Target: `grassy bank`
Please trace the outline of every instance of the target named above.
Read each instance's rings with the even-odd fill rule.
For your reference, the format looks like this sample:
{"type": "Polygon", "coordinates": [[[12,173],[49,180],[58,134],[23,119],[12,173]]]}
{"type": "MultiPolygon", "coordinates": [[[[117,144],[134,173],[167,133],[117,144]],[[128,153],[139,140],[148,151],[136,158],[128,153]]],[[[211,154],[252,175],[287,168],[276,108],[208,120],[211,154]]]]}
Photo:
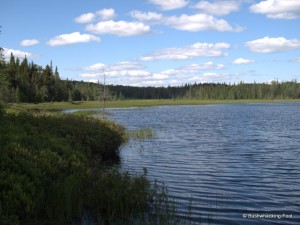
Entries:
{"type": "MultiPolygon", "coordinates": [[[[112,101],[106,101],[106,108],[113,108],[136,107],[148,107],[152,106],[175,105],[193,105],[216,104],[227,104],[248,103],[265,103],[288,102],[300,102],[300,99],[274,100],[267,99],[259,100],[256,99],[252,100],[205,100],[183,99],[178,99],[174,100],[170,99],[153,99],[149,100],[128,100],[118,101],[120,100],[112,101]]],[[[62,102],[44,103],[34,104],[26,103],[14,104],[14,106],[19,106],[23,108],[30,109],[56,110],[71,109],[85,109],[102,108],[104,103],[97,101],[85,101],[83,102],[72,102],[74,103],[66,102],[62,102]]]]}
{"type": "Polygon", "coordinates": [[[36,224],[47,225],[80,224],[83,217],[98,224],[131,224],[135,221],[142,225],[146,221],[153,221],[153,224],[158,224],[157,221],[164,221],[168,214],[167,205],[167,196],[165,190],[156,186],[152,186],[146,176],[146,169],[143,175],[135,176],[125,172],[121,172],[117,169],[108,169],[107,165],[111,168],[112,163],[118,162],[118,156],[119,147],[126,139],[125,128],[113,122],[84,116],[59,114],[40,111],[30,112],[22,110],[14,110],[10,108],[9,113],[1,111],[0,116],[0,144],[1,148],[0,155],[0,225],[36,224]]]}

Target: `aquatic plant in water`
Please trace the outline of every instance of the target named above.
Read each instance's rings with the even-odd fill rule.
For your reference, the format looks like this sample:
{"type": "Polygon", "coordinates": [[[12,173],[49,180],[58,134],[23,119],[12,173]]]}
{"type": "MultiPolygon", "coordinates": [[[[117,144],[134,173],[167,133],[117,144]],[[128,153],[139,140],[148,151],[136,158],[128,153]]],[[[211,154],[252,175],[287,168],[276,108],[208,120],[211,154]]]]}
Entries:
{"type": "Polygon", "coordinates": [[[155,137],[155,133],[152,129],[148,128],[141,128],[143,129],[133,130],[127,131],[127,135],[129,139],[138,140],[150,139],[155,137]]]}

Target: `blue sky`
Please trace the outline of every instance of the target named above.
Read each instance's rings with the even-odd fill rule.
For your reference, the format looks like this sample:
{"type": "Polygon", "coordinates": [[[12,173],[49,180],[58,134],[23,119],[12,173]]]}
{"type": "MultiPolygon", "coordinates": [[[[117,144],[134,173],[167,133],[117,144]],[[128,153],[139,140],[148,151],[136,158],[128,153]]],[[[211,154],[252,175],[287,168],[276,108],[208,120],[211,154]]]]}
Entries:
{"type": "Polygon", "coordinates": [[[26,0],[1,0],[0,26],[1,24],[0,46],[5,49],[5,57],[9,57],[12,51],[16,57],[22,58],[26,55],[28,59],[40,65],[44,66],[52,61],[58,68],[62,79],[93,81],[102,80],[104,72],[108,83],[139,86],[175,86],[187,83],[222,82],[231,83],[243,81],[248,82],[268,82],[274,79],[281,81],[300,79],[300,0],[294,0],[169,0],[129,0],[125,1],[115,0],[106,1],[102,0],[26,0]]]}

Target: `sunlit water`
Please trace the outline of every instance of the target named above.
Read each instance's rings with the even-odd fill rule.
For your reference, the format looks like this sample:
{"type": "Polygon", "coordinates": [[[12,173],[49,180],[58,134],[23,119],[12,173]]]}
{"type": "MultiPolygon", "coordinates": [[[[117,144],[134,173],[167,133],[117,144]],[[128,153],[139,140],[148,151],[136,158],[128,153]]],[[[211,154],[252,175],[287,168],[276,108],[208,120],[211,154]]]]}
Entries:
{"type": "Polygon", "coordinates": [[[152,128],[156,136],[152,139],[141,141],[132,141],[121,147],[121,168],[137,173],[142,173],[144,166],[148,171],[148,175],[152,180],[157,179],[164,182],[168,188],[170,196],[174,197],[179,206],[178,211],[179,216],[188,216],[196,224],[300,224],[300,103],[275,103],[271,104],[251,104],[184,106],[171,106],[125,109],[108,109],[112,113],[109,117],[131,130],[143,128],[152,128]],[[262,216],[272,218],[248,218],[262,216]]]}

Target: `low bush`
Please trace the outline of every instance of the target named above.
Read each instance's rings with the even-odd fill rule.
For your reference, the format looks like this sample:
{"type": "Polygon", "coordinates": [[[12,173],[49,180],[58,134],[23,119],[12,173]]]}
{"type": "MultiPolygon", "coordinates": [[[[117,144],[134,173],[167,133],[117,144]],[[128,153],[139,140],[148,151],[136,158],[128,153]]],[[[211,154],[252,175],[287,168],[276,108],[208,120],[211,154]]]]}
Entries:
{"type": "Polygon", "coordinates": [[[45,225],[80,224],[84,217],[97,224],[130,224],[134,221],[145,221],[138,224],[143,224],[155,210],[157,199],[164,199],[166,192],[151,185],[145,174],[138,176],[133,176],[126,172],[121,172],[117,169],[110,169],[112,164],[119,161],[119,147],[126,139],[125,128],[111,121],[75,115],[69,115],[39,111],[33,112],[26,112],[14,109],[2,114],[0,122],[0,225],[7,225],[45,225]]]}

